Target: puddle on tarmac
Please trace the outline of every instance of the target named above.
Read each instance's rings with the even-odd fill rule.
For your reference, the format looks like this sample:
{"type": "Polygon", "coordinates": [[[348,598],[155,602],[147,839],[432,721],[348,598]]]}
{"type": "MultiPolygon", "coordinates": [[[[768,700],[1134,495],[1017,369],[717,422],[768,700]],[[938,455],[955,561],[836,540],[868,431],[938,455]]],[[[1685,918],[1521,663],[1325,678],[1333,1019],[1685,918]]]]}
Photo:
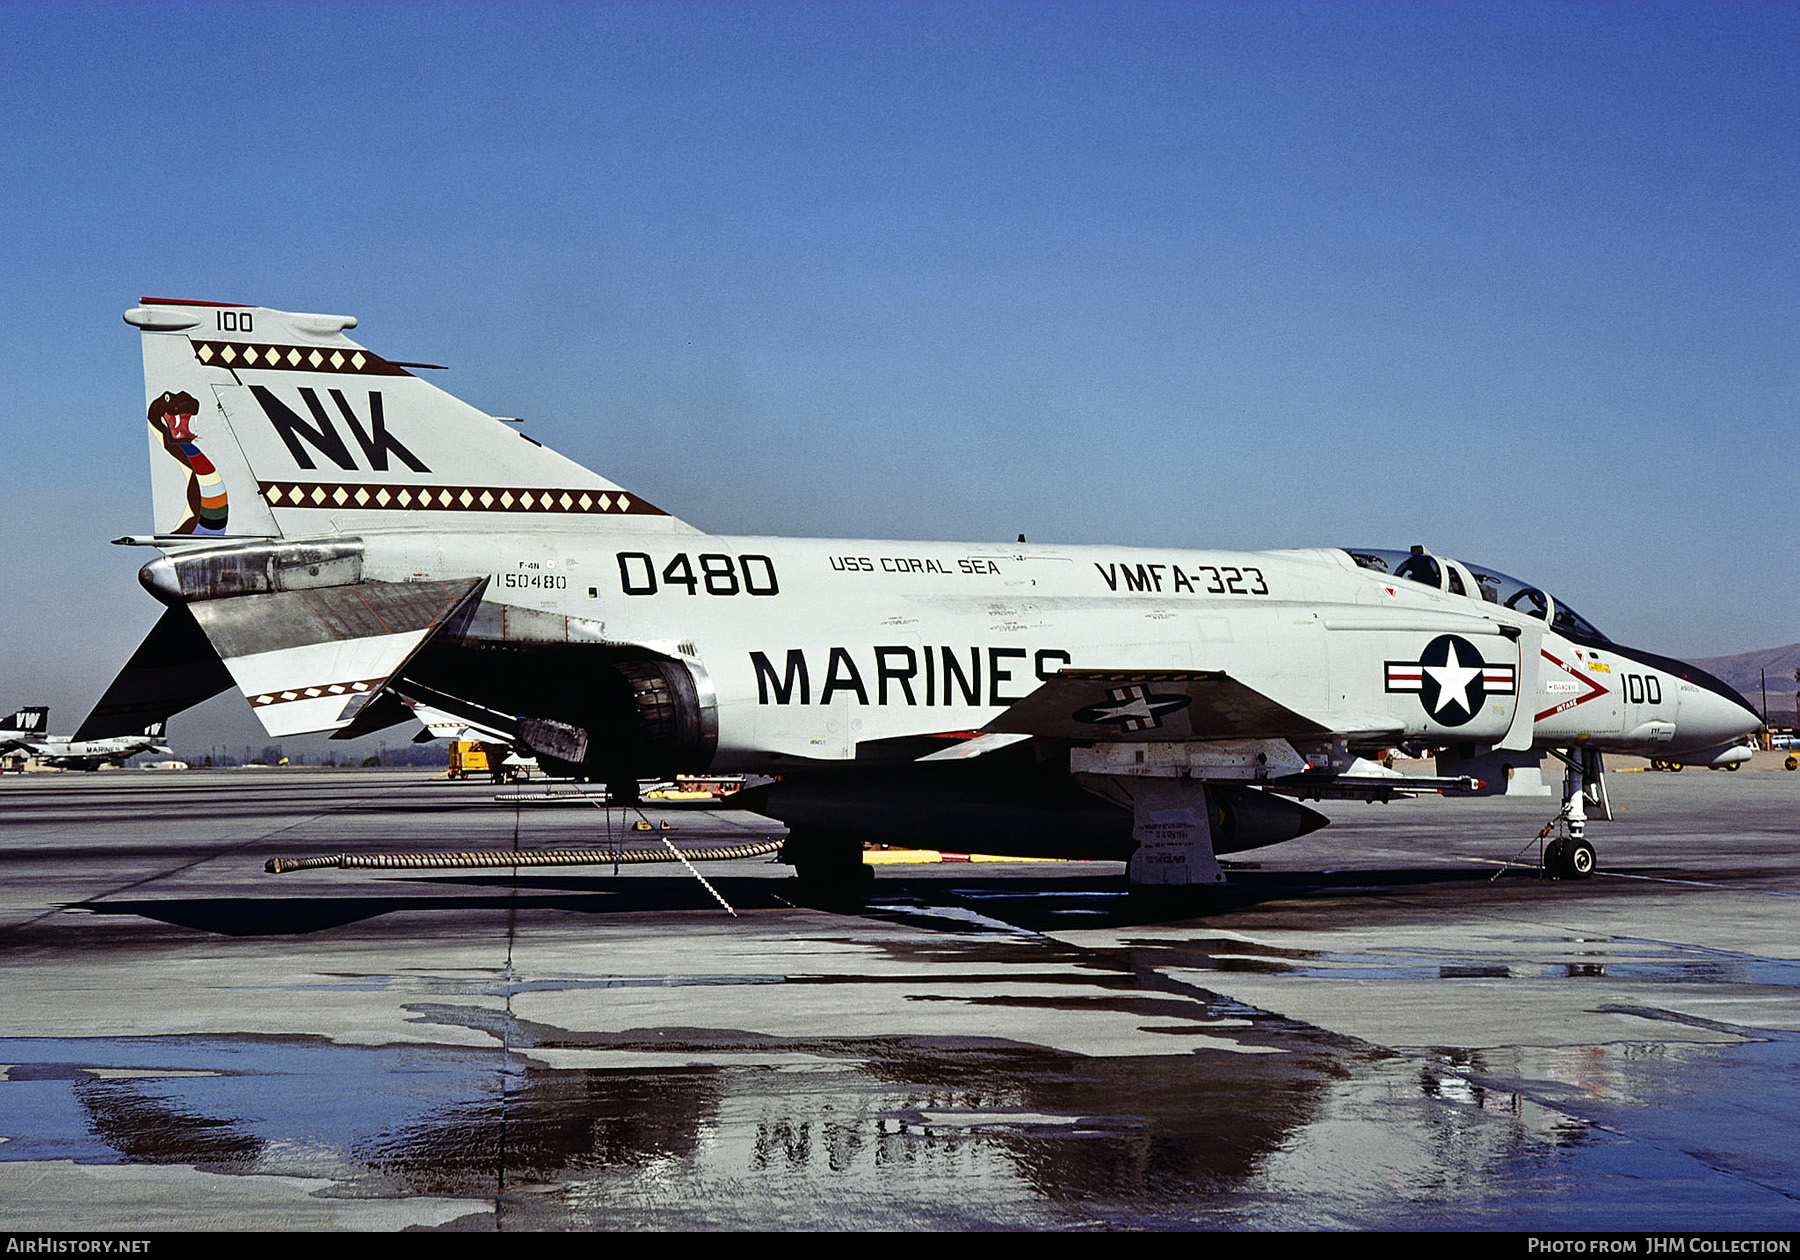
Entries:
{"type": "MultiPolygon", "coordinates": [[[[1429,1063],[1302,1041],[1278,1055],[1187,1054],[1099,1060],[998,1043],[902,1038],[799,1041],[679,1028],[574,1040],[532,1025],[519,1036],[597,1058],[696,1048],[717,1066],[679,1069],[552,1068],[500,1049],[338,1046],[320,1040],[241,1037],[0,1041],[0,1161],[69,1159],[85,1165],[170,1164],[216,1172],[329,1178],[335,1197],[451,1196],[482,1202],[500,1227],[720,1228],[861,1227],[1171,1228],[1185,1226],[1520,1227],[1522,1222],[1581,1219],[1603,1199],[1614,1220],[1675,1220],[1703,1195],[1711,1210],[1768,1211],[1756,1188],[1725,1174],[1745,1161],[1727,1150],[1691,1157],[1676,1144],[1630,1142],[1610,1120],[1643,1103],[1590,1098],[1592,1115],[1542,1105],[1504,1083],[1542,1066],[1480,1057],[1429,1063]],[[1601,1160],[1606,1189],[1583,1196],[1583,1169],[1601,1160]],[[1655,1192],[1619,1191],[1621,1168],[1655,1192]],[[837,1067],[826,1072],[795,1064],[800,1054],[837,1067]]],[[[1694,1052],[1684,1063],[1724,1088],[1723,1059],[1694,1052]]]]}
{"type": "MultiPolygon", "coordinates": [[[[841,1223],[847,1213],[874,1223],[1001,1223],[1069,1226],[1087,1218],[1083,1202],[1200,1197],[1201,1204],[1247,1174],[1309,1111],[1333,1074],[1294,1056],[1223,1079],[1192,1056],[1134,1062],[1095,1061],[1031,1050],[892,1040],[812,1044],[813,1052],[853,1060],[852,1071],[797,1071],[766,1060],[788,1057],[789,1046],[712,1034],[688,1038],[718,1058],[741,1057],[744,1066],[676,1071],[553,1070],[497,1051],[420,1047],[355,1048],[302,1039],[214,1038],[1,1041],[0,1160],[71,1160],[85,1164],[181,1164],[216,1172],[331,1177],[339,1194],[500,1197],[517,1223],[619,1225],[841,1223]]],[[[671,1050],[679,1037],[602,1038],[615,1050],[671,1050]]]]}

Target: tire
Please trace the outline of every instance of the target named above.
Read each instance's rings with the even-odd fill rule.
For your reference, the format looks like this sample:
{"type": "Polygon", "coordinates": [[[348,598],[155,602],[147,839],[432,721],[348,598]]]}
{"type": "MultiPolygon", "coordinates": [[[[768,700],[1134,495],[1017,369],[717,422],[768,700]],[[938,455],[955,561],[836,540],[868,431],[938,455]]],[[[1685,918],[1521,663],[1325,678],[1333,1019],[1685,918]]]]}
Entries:
{"type": "Polygon", "coordinates": [[[1578,840],[1558,839],[1551,842],[1544,851],[1543,869],[1547,877],[1558,880],[1579,880],[1588,878],[1594,873],[1597,857],[1594,846],[1584,838],[1578,840]]]}
{"type": "Polygon", "coordinates": [[[1579,880],[1591,877],[1594,872],[1597,860],[1597,855],[1593,845],[1584,838],[1570,841],[1564,846],[1561,855],[1563,878],[1579,880]]]}
{"type": "Polygon", "coordinates": [[[821,909],[840,912],[856,911],[864,907],[873,889],[875,868],[859,862],[856,866],[849,867],[836,863],[808,863],[795,865],[795,882],[800,902],[821,909]]]}

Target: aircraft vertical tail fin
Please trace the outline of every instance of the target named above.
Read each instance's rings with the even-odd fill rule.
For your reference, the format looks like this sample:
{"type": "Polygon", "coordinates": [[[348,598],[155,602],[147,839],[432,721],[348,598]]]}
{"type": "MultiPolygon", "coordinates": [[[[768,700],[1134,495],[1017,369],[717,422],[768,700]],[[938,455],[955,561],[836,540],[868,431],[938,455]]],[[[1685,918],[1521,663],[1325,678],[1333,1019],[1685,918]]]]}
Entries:
{"type": "Polygon", "coordinates": [[[47,732],[47,706],[28,706],[22,708],[0,721],[0,733],[32,735],[41,736],[47,732]]]}
{"type": "Polygon", "coordinates": [[[244,537],[289,536],[409,527],[434,530],[528,531],[567,516],[599,516],[619,525],[654,531],[693,532],[691,527],[615,484],[421,379],[413,370],[432,366],[388,360],[348,338],[353,317],[286,312],[260,307],[144,298],[124,319],[142,331],[155,525],[157,534],[244,537]]]}

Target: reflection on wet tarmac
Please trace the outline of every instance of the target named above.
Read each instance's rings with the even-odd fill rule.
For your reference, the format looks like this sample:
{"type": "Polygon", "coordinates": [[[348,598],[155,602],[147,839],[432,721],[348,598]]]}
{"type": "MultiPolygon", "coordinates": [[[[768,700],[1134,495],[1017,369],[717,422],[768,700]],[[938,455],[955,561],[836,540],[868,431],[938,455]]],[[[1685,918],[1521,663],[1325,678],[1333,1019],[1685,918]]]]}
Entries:
{"type": "Polygon", "coordinates": [[[1628,937],[1541,942],[1508,940],[1507,949],[1530,949],[1515,962],[1495,962],[1487,942],[1475,941],[1466,950],[1454,951],[1418,946],[1396,946],[1360,954],[1276,948],[1267,944],[1208,937],[1161,938],[1146,936],[1133,939],[1136,946],[1164,953],[1166,960],[1191,969],[1339,979],[1401,980],[1475,978],[1611,978],[1695,984],[1800,986],[1800,961],[1760,957],[1628,937]],[[1560,954],[1573,956],[1566,961],[1545,959],[1560,954]]]}
{"type": "MultiPolygon", "coordinates": [[[[91,1042],[0,1042],[5,1159],[74,1158],[83,1162],[180,1163],[215,1171],[332,1178],[337,1196],[440,1196],[478,1201],[497,1227],[718,1227],[779,1219],[791,1224],[1158,1226],[1241,1224],[1250,1205],[1284,1202],[1285,1224],[1397,1223],[1395,1203],[1414,1201],[1436,1223],[1496,1223],[1563,1150],[1611,1141],[1604,1129],[1505,1086],[1508,1077],[1568,1074],[1576,1097],[1634,1105],[1616,1092],[1626,1078],[1604,1051],[1566,1052],[1562,1067],[1464,1054],[1430,1065],[1321,1044],[1293,1053],[1249,1058],[1215,1052],[1126,1059],[1076,1057],[1025,1047],[945,1046],[914,1038],[786,1045],[709,1033],[692,1046],[741,1065],[672,1071],[555,1069],[497,1050],[344,1047],[308,1040],[166,1038],[91,1042]],[[1304,1176],[1330,1219],[1308,1212],[1293,1183],[1304,1176]],[[820,1068],[764,1063],[795,1050],[813,1054],[820,1068]],[[734,1201],[733,1186],[756,1185],[754,1211],[734,1201]]],[[[630,1038],[611,1038],[607,1048],[624,1054],[644,1047],[630,1038]]],[[[664,1029],[657,1049],[682,1048],[664,1029]]]]}
{"type": "Polygon", "coordinates": [[[89,1080],[72,1086],[77,1099],[89,1116],[94,1136],[116,1151],[126,1162],[188,1164],[208,1171],[226,1171],[251,1164],[260,1156],[265,1142],[239,1129],[233,1119],[196,1113],[159,1094],[150,1093],[142,1083],[123,1080],[89,1080]]]}
{"type": "Polygon", "coordinates": [[[0,1042],[0,1057],[14,1064],[0,1088],[7,1131],[0,1158],[191,1164],[216,1171],[333,1176],[341,1193],[460,1196],[499,1202],[501,1217],[520,1223],[722,1223],[708,1188],[755,1177],[762,1193],[790,1194],[808,1224],[860,1195],[879,1195],[890,1223],[922,1213],[939,1222],[1000,1219],[1048,1224],[1150,1210],[1187,1215],[1247,1175],[1309,1117],[1339,1066],[1312,1055],[1269,1056],[1223,1066],[1217,1053],[1128,1060],[1088,1059],[1028,1049],[941,1047],[914,1038],[842,1043],[832,1048],[853,1070],[807,1071],[758,1064],[774,1048],[765,1038],[736,1048],[745,1066],[684,1071],[555,1070],[491,1051],[340,1047],[321,1042],[175,1038],[97,1042],[0,1042]],[[674,1168],[682,1175],[666,1201],[646,1202],[644,1193],[674,1168]],[[148,1075],[102,1080],[96,1071],[117,1064],[148,1070],[148,1075]],[[966,1203],[942,1193],[945,1183],[969,1189],[966,1203]]]}

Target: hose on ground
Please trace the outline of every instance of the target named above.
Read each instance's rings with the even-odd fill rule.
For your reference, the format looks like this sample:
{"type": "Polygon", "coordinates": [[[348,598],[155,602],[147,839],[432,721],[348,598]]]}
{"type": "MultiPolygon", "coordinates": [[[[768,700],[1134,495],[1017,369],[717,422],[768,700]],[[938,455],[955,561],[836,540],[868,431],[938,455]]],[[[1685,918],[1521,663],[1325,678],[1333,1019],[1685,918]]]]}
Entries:
{"type": "MultiPolygon", "coordinates": [[[[627,864],[676,861],[677,855],[667,850],[562,849],[558,850],[484,851],[405,854],[341,854],[319,856],[269,858],[264,869],[270,873],[323,868],[350,869],[419,869],[565,866],[627,864]]],[[[691,861],[715,861],[745,859],[773,853],[781,847],[783,841],[773,840],[734,846],[683,851],[679,856],[691,861]]]]}

